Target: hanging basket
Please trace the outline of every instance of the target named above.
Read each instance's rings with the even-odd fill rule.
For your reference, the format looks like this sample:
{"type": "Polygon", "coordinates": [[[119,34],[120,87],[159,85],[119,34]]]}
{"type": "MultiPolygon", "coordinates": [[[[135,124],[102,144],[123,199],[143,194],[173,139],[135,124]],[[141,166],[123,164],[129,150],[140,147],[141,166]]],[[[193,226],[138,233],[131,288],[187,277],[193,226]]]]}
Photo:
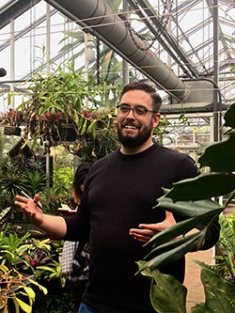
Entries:
{"type": "Polygon", "coordinates": [[[76,140],[78,135],[78,132],[74,124],[62,124],[59,126],[59,130],[60,136],[62,141],[68,141],[72,142],[76,140]]]}
{"type": "Polygon", "coordinates": [[[16,126],[5,126],[4,129],[4,133],[5,135],[9,135],[12,136],[12,135],[16,136],[20,136],[21,134],[21,128],[16,126]]]}

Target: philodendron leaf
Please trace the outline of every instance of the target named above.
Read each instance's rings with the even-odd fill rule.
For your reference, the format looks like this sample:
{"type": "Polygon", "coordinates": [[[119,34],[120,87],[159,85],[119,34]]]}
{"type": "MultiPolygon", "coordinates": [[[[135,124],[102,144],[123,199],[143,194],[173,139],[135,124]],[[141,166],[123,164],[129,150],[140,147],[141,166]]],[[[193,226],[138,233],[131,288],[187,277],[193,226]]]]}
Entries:
{"type": "Polygon", "coordinates": [[[210,220],[219,215],[223,210],[224,209],[221,208],[217,209],[212,211],[212,210],[197,216],[178,223],[169,228],[165,229],[162,231],[153,236],[145,245],[147,245],[151,244],[154,246],[156,246],[163,243],[171,240],[177,237],[177,236],[185,234],[195,227],[201,222],[210,220]]]}
{"type": "MultiPolygon", "coordinates": [[[[159,251],[163,252],[152,259],[146,262],[142,268],[139,270],[142,271],[148,268],[152,271],[156,269],[160,269],[161,267],[175,262],[184,256],[187,252],[191,251],[193,246],[195,245],[199,245],[200,246],[205,236],[205,232],[206,228],[204,228],[204,230],[199,232],[192,235],[187,236],[181,239],[164,244],[164,249],[162,249],[166,252],[159,251]]],[[[157,248],[161,250],[161,246],[157,248]]]]}
{"type": "Polygon", "coordinates": [[[218,312],[235,313],[235,286],[227,281],[214,271],[208,268],[203,268],[201,271],[201,279],[204,287],[206,298],[205,308],[205,312],[210,313],[218,312]]]}
{"type": "Polygon", "coordinates": [[[231,172],[235,171],[235,137],[232,135],[229,139],[212,145],[205,149],[205,152],[199,157],[198,161],[200,165],[200,167],[207,166],[211,168],[212,172],[231,172]]]}
{"type": "MultiPolygon", "coordinates": [[[[152,272],[148,269],[142,272],[142,275],[152,278],[152,281],[150,289],[150,300],[153,307],[158,313],[167,313],[171,312],[178,313],[186,313],[186,301],[187,291],[186,287],[177,281],[173,276],[160,273],[158,270],[152,271],[152,272]]],[[[138,262],[139,267],[143,267],[144,263],[143,261],[138,262]]]]}
{"type": "Polygon", "coordinates": [[[227,127],[235,128],[235,103],[230,106],[230,107],[226,112],[224,116],[225,123],[224,126],[229,126],[227,127]]]}
{"type": "Polygon", "coordinates": [[[174,203],[170,198],[163,196],[157,200],[158,204],[153,208],[155,209],[159,207],[172,212],[182,216],[191,217],[198,216],[207,212],[211,211],[215,211],[215,212],[220,209],[221,209],[222,212],[223,208],[217,203],[207,199],[208,200],[201,200],[192,202],[186,201],[178,201],[174,203]]]}
{"type": "Polygon", "coordinates": [[[198,302],[195,306],[191,307],[191,309],[187,312],[190,313],[203,313],[207,312],[205,310],[205,303],[201,302],[199,304],[198,302]]]}
{"type": "MultiPolygon", "coordinates": [[[[232,174],[218,173],[219,174],[213,173],[208,174],[203,174],[195,178],[182,180],[174,184],[172,189],[165,195],[170,198],[175,202],[178,201],[194,201],[211,198],[212,197],[216,197],[227,194],[235,189],[235,175],[231,173],[232,174]]],[[[235,159],[235,153],[234,156],[235,159]]]]}
{"type": "MultiPolygon", "coordinates": [[[[177,250],[179,246],[185,248],[188,253],[192,248],[192,244],[194,247],[196,243],[200,248],[201,246],[205,236],[205,231],[203,232],[194,234],[181,237],[182,238],[172,240],[164,243],[151,250],[149,254],[144,258],[149,260],[149,259],[160,255],[169,251],[170,253],[174,250],[175,251],[177,250]]],[[[180,256],[181,258],[181,253],[180,256]]]]}

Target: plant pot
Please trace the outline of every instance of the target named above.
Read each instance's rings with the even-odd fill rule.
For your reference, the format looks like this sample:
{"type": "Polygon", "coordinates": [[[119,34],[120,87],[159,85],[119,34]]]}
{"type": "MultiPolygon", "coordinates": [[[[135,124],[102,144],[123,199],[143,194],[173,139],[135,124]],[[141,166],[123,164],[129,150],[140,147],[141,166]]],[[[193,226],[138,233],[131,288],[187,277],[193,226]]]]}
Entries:
{"type": "Polygon", "coordinates": [[[77,139],[78,131],[76,129],[74,124],[61,124],[59,128],[59,130],[60,136],[62,141],[75,141],[77,139]]]}
{"type": "Polygon", "coordinates": [[[21,129],[20,127],[12,126],[5,126],[4,129],[4,134],[7,135],[11,135],[20,136],[21,134],[21,129]]]}

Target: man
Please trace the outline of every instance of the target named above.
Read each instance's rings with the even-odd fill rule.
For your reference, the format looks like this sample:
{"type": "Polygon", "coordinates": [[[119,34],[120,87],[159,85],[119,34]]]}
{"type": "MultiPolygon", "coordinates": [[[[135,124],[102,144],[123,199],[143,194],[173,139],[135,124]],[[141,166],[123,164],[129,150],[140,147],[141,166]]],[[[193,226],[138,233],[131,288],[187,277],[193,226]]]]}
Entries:
{"type": "MultiPolygon", "coordinates": [[[[182,179],[193,177],[198,174],[194,161],[186,155],[171,150],[153,143],[152,139],[153,129],[159,124],[161,100],[155,89],[147,84],[138,82],[124,86],[120,99],[117,120],[118,134],[121,144],[121,148],[113,153],[97,161],[90,170],[78,213],[75,217],[63,217],[44,215],[33,202],[25,198],[18,196],[16,202],[26,213],[30,214],[33,223],[55,236],[69,240],[75,240],[90,241],[90,270],[89,283],[84,295],[79,313],[150,313],[154,312],[149,299],[150,281],[140,274],[134,275],[138,269],[136,262],[143,259],[148,251],[143,247],[142,243],[147,241],[156,233],[175,224],[180,218],[168,212],[164,213],[158,209],[152,209],[156,204],[156,199],[160,197],[163,192],[162,188],[171,188],[173,183],[182,179]]],[[[165,268],[164,272],[172,275],[182,282],[184,278],[184,258],[165,268]]],[[[207,232],[203,249],[207,249],[213,246],[219,238],[219,226],[216,221],[207,232]]],[[[39,196],[35,195],[34,200],[37,204],[39,196]]],[[[198,225],[199,230],[206,225],[198,225]]]]}

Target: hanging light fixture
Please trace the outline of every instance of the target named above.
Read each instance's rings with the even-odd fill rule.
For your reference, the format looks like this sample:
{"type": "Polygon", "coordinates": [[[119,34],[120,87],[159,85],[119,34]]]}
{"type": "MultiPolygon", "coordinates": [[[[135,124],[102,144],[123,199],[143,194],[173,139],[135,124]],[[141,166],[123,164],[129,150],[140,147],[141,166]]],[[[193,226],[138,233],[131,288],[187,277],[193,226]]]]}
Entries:
{"type": "Polygon", "coordinates": [[[0,68],[0,77],[3,77],[7,75],[7,71],[3,68],[0,68]]]}

